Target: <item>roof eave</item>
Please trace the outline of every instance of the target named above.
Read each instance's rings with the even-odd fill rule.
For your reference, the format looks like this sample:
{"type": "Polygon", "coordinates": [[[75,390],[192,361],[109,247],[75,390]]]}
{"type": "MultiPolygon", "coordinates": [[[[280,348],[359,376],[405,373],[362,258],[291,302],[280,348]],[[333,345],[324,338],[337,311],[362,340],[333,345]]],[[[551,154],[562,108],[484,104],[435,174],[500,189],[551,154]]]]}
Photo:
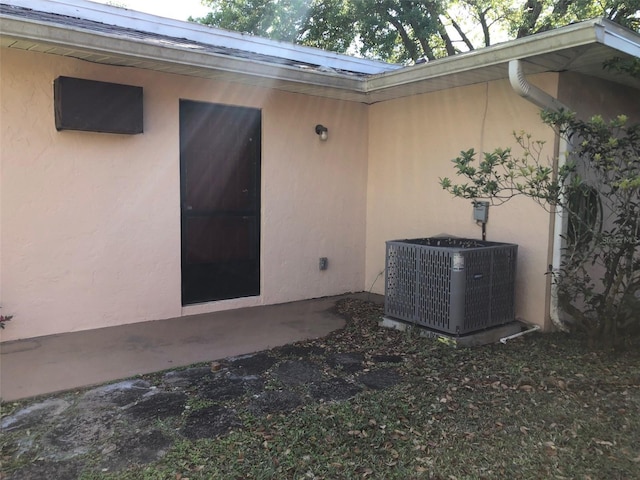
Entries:
{"type": "Polygon", "coordinates": [[[608,20],[601,20],[593,27],[595,27],[599,41],[603,44],[633,57],[640,58],[640,42],[637,36],[628,30],[608,20]]]}
{"type": "Polygon", "coordinates": [[[216,46],[241,50],[296,61],[365,74],[373,74],[396,69],[402,66],[364,58],[360,58],[300,45],[207,26],[201,24],[176,20],[118,7],[82,0],[1,0],[7,5],[72,17],[76,17],[109,25],[115,25],[145,32],[155,33],[207,43],[214,37],[216,46]]]}
{"type": "Polygon", "coordinates": [[[35,42],[68,49],[66,56],[82,58],[79,54],[95,54],[113,58],[110,64],[132,66],[131,62],[137,60],[148,65],[144,68],[166,71],[169,67],[178,65],[192,68],[195,76],[212,77],[220,77],[222,73],[233,74],[235,79],[239,74],[259,80],[257,84],[277,83],[276,88],[282,88],[283,84],[289,83],[320,88],[326,90],[326,96],[336,95],[341,98],[347,91],[354,98],[365,94],[363,77],[321,71],[242,58],[208,52],[199,52],[186,48],[179,48],[163,45],[152,45],[147,42],[121,38],[103,33],[97,33],[60,26],[0,16],[0,36],[18,41],[35,42]],[[160,67],[148,66],[156,62],[160,67]]]}
{"type": "MultiPolygon", "coordinates": [[[[570,70],[588,74],[603,75],[600,60],[607,56],[619,55],[640,58],[640,36],[607,20],[597,19],[579,23],[540,34],[434,61],[374,75],[359,75],[328,69],[324,71],[313,64],[272,61],[276,58],[234,56],[232,48],[229,53],[201,50],[198,43],[167,44],[150,40],[8,15],[0,15],[0,37],[2,45],[30,49],[29,42],[34,42],[34,49],[100,63],[127,66],[178,74],[220,79],[287,91],[369,104],[443,89],[508,78],[508,63],[512,60],[524,60],[526,73],[559,72],[570,70]],[[52,50],[47,50],[43,45],[51,46],[52,50]],[[586,62],[589,66],[586,71],[583,67],[586,62]]],[[[608,74],[607,78],[640,89],[640,80],[622,76],[614,79],[608,74]]],[[[88,3],[75,0],[63,0],[72,3],[88,3]]]]}
{"type": "Polygon", "coordinates": [[[378,101],[387,97],[390,89],[397,89],[403,86],[447,76],[460,75],[480,67],[504,66],[506,79],[506,67],[509,61],[524,59],[554,52],[579,48],[599,43],[640,58],[640,46],[636,35],[610,21],[602,19],[594,19],[536,35],[469,52],[392,72],[380,74],[368,77],[366,89],[372,102],[378,101]]]}

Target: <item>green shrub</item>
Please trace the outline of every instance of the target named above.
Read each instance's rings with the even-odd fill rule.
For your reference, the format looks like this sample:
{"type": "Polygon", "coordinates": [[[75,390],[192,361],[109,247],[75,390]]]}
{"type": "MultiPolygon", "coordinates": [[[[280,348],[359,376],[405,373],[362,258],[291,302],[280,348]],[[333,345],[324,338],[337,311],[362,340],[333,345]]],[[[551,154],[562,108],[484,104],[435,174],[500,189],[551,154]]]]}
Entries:
{"type": "Polygon", "coordinates": [[[441,186],[455,196],[469,199],[488,198],[494,205],[503,203],[516,196],[522,195],[531,198],[550,211],[560,210],[566,221],[567,228],[563,235],[562,263],[557,271],[551,272],[557,291],[559,304],[565,315],[563,322],[567,329],[586,331],[593,341],[616,344],[640,328],[640,125],[629,125],[628,119],[622,115],[608,122],[597,116],[585,121],[578,119],[573,112],[542,112],[543,122],[555,128],[572,145],[566,161],[557,171],[548,163],[541,161],[542,143],[523,133],[515,136],[522,153],[518,156],[509,149],[495,149],[479,161],[474,149],[463,151],[454,161],[456,173],[466,179],[466,183],[455,184],[448,178],[440,179],[441,186]]]}

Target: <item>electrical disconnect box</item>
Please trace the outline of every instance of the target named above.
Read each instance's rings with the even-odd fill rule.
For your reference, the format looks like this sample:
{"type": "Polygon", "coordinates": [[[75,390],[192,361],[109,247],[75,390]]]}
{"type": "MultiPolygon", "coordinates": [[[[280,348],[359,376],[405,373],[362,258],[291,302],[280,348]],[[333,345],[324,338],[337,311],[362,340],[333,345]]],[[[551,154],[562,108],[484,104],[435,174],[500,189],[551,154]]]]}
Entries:
{"type": "Polygon", "coordinates": [[[473,204],[473,217],[475,221],[483,223],[487,223],[488,221],[489,201],[474,201],[473,204]]]}

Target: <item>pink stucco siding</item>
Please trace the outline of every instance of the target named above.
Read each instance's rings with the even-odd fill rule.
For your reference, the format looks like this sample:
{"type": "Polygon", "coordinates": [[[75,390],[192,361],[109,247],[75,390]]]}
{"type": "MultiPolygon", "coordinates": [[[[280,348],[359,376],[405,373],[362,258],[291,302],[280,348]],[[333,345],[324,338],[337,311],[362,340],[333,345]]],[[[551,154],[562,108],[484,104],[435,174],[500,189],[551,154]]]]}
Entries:
{"type": "Polygon", "coordinates": [[[40,53],[3,50],[0,69],[1,161],[1,298],[4,313],[14,315],[14,321],[2,334],[2,341],[255,305],[277,303],[363,290],[364,272],[367,157],[367,108],[363,105],[234,84],[128,68],[104,66],[40,53]],[[261,296],[181,307],[180,289],[179,99],[254,107],[262,110],[262,180],[261,296]],[[132,136],[55,130],[53,107],[53,80],[61,75],[142,86],[144,90],[144,134],[132,136]],[[321,143],[313,129],[318,122],[330,128],[330,140],[321,143]],[[329,270],[318,271],[318,257],[329,257],[329,270]]]}
{"type": "MultiPolygon", "coordinates": [[[[542,124],[536,107],[515,94],[507,81],[497,81],[375,104],[369,110],[369,167],[367,229],[367,260],[366,283],[370,286],[384,268],[385,240],[434,236],[444,233],[460,237],[480,238],[480,227],[473,222],[471,201],[454,198],[439,186],[439,179],[446,176],[456,181],[452,160],[463,150],[471,148],[481,152],[514,145],[513,131],[524,130],[532,134],[533,138],[547,141],[546,161],[554,161],[554,131],[542,124]]],[[[550,257],[550,214],[528,199],[517,198],[502,206],[490,208],[486,240],[519,244],[516,292],[516,315],[523,320],[543,326],[548,325],[548,278],[545,274],[550,257]]],[[[557,75],[548,73],[532,80],[551,94],[555,94],[557,75]]],[[[374,290],[381,293],[385,286],[381,278],[375,284],[374,290]]]]}

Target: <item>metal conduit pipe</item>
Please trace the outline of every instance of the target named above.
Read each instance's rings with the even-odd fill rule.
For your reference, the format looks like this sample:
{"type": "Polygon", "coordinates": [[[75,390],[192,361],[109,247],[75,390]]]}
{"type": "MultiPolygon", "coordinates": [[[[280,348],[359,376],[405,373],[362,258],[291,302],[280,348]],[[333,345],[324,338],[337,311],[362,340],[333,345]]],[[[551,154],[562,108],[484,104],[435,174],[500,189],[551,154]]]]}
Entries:
{"type": "MultiPolygon", "coordinates": [[[[553,110],[568,109],[564,104],[554,97],[528,82],[523,72],[521,60],[511,60],[508,65],[509,79],[513,90],[519,95],[542,109],[553,110]]],[[[564,214],[562,208],[556,207],[555,212],[552,251],[552,271],[555,272],[560,268],[561,257],[562,239],[561,235],[564,230],[565,226],[564,214]]],[[[558,296],[557,287],[552,281],[551,288],[550,309],[549,314],[553,325],[560,330],[567,330],[560,318],[558,302],[558,296]]],[[[566,154],[569,150],[569,146],[565,139],[561,139],[559,145],[558,164],[558,168],[562,167],[566,160],[566,154]]]]}

